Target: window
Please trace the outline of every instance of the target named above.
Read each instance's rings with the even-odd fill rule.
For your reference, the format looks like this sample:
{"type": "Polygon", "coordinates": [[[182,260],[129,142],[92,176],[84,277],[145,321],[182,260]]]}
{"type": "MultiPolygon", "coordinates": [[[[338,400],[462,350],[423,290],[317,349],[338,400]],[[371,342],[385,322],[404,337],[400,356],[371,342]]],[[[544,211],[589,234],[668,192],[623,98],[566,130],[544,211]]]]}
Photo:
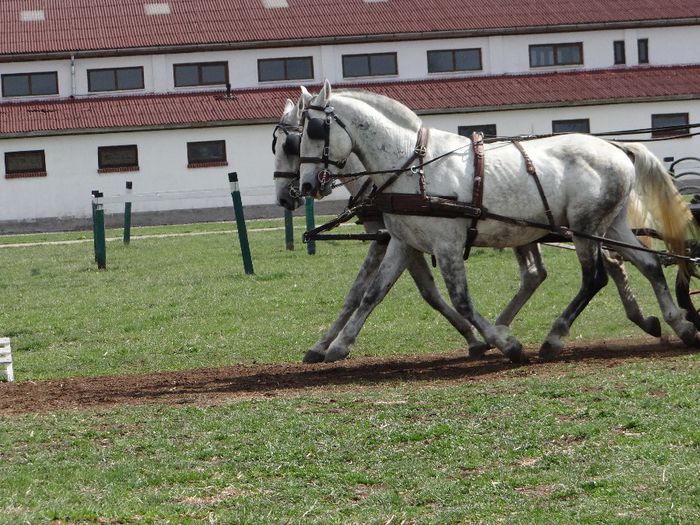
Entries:
{"type": "Polygon", "coordinates": [[[36,150],[32,151],[5,152],[5,178],[13,178],[36,177],[46,176],[46,167],[44,150],[36,150]]]}
{"type": "Polygon", "coordinates": [[[347,55],[342,55],[343,71],[343,77],[349,77],[375,76],[388,75],[395,75],[398,73],[397,64],[397,57],[396,53],[379,53],[375,54],[369,54],[347,55]]]}
{"type": "Polygon", "coordinates": [[[530,57],[530,67],[540,67],[560,65],[572,65],[583,64],[583,46],[580,42],[579,43],[536,45],[531,45],[529,49],[530,57]]]}
{"type": "Polygon", "coordinates": [[[304,79],[313,79],[313,64],[312,57],[299,57],[297,58],[267,59],[258,60],[258,77],[260,82],[269,81],[291,80],[304,79]]]}
{"type": "Polygon", "coordinates": [[[197,86],[226,84],[228,81],[228,66],[227,62],[211,62],[207,63],[179,64],[174,65],[174,75],[175,87],[197,86]]]}
{"type": "Polygon", "coordinates": [[[649,64],[649,46],[648,39],[640,39],[637,41],[638,57],[638,64],[649,64]]]}
{"type": "Polygon", "coordinates": [[[130,67],[128,68],[94,69],[87,71],[88,77],[88,91],[92,92],[143,89],[144,87],[143,67],[130,67]]]}
{"type": "Polygon", "coordinates": [[[482,132],[485,137],[497,137],[496,124],[481,124],[479,125],[474,125],[458,126],[458,134],[464,136],[471,138],[472,133],[476,131],[482,132]]]}
{"type": "Polygon", "coordinates": [[[428,67],[428,73],[436,73],[457,71],[482,70],[481,53],[481,49],[477,48],[473,49],[445,50],[427,51],[428,67]]]}
{"type": "Polygon", "coordinates": [[[223,166],[227,166],[226,145],[224,140],[212,141],[191,142],[187,143],[188,167],[192,168],[200,167],[223,166]]]}
{"type": "Polygon", "coordinates": [[[613,41],[614,51],[614,64],[626,64],[625,45],[625,41],[613,41]]]}
{"type": "Polygon", "coordinates": [[[689,119],[689,113],[672,113],[670,114],[652,114],[651,118],[652,132],[652,137],[654,138],[690,136],[689,119]],[[656,129],[658,128],[671,128],[669,129],[656,129]]]}
{"type": "Polygon", "coordinates": [[[2,92],[4,97],[42,95],[53,95],[58,94],[58,81],[57,72],[45,72],[41,73],[13,74],[2,75],[2,92]]]}
{"type": "Polygon", "coordinates": [[[108,146],[98,147],[98,172],[103,173],[129,171],[138,171],[139,167],[138,162],[138,149],[136,145],[123,145],[121,146],[108,146]]]}
{"type": "Polygon", "coordinates": [[[590,124],[589,119],[573,119],[569,120],[560,120],[552,121],[552,133],[590,133],[590,124]]]}

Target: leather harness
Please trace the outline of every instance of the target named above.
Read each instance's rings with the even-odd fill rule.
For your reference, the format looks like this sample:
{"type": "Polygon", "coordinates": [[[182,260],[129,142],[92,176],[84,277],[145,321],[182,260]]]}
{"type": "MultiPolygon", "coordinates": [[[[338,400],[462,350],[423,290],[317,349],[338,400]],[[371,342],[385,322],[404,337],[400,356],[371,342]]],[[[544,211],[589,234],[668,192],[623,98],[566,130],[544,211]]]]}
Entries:
{"type": "MultiPolygon", "coordinates": [[[[483,206],[485,163],[485,151],[482,132],[474,132],[471,137],[474,157],[474,171],[471,203],[458,202],[455,197],[435,196],[426,193],[423,163],[427,148],[428,128],[420,128],[413,156],[383,184],[370,194],[368,206],[377,208],[383,213],[451,218],[471,218],[467,233],[463,258],[468,258],[472,246],[478,235],[477,222],[489,218],[503,221],[506,217],[488,212],[483,206]],[[420,194],[405,194],[384,192],[417,158],[420,166],[411,170],[419,175],[420,194]]],[[[526,171],[534,181],[543,204],[548,225],[527,221],[505,220],[514,224],[526,226],[544,227],[551,232],[559,232],[557,227],[543,188],[533,163],[520,142],[512,140],[513,144],[521,154],[525,162],[526,171]]]]}

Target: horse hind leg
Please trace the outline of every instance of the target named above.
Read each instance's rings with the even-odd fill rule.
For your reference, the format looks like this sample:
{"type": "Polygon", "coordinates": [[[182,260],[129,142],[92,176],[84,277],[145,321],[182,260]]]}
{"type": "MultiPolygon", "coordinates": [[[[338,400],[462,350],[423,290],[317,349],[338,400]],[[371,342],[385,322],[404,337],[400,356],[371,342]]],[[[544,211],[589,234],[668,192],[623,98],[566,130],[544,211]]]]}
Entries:
{"type": "MultiPolygon", "coordinates": [[[[650,283],[655,294],[664,319],[671,327],[680,339],[688,346],[700,346],[700,339],[696,328],[693,323],[685,319],[685,312],[677,306],[674,302],[666,281],[658,255],[631,248],[618,247],[615,249],[632,262],[650,283]]],[[[625,223],[616,221],[607,233],[609,238],[633,245],[641,245],[637,239],[625,223]]]]}
{"type": "Polygon", "coordinates": [[[657,337],[661,337],[661,325],[659,319],[655,316],[644,316],[631,288],[629,282],[627,273],[625,269],[622,257],[618,253],[603,250],[603,260],[606,270],[616,286],[627,317],[631,321],[637,325],[648,334],[657,337]]]}
{"type": "Polygon", "coordinates": [[[582,283],[578,293],[560,316],[554,323],[539,351],[540,357],[546,360],[554,359],[560,355],[564,346],[562,338],[568,336],[571,326],[590,301],[608,282],[608,278],[600,249],[596,242],[575,236],[574,241],[582,272],[582,283]]]}

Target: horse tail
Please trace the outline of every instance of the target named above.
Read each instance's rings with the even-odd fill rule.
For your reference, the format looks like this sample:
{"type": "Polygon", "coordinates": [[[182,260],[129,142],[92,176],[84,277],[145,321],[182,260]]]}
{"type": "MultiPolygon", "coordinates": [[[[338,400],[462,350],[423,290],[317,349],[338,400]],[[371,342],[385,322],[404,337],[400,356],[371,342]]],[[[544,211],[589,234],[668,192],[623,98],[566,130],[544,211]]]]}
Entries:
{"type": "MultiPolygon", "coordinates": [[[[686,255],[686,240],[698,238],[698,228],[690,209],[674,185],[672,177],[658,158],[649,151],[642,143],[623,143],[615,142],[614,145],[621,149],[630,157],[634,164],[636,174],[634,186],[634,190],[637,194],[641,203],[648,212],[653,226],[660,234],[668,250],[673,254],[686,255]]],[[[678,264],[681,275],[687,280],[691,274],[692,270],[689,262],[680,259],[678,264]]]]}

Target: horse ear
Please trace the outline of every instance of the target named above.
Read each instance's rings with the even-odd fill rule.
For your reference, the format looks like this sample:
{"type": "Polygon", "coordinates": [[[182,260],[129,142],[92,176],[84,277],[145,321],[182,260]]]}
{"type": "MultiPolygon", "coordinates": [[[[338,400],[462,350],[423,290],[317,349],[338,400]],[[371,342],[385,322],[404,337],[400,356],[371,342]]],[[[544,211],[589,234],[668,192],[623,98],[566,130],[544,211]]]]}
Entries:
{"type": "Polygon", "coordinates": [[[292,100],[287,98],[283,112],[283,116],[289,113],[294,110],[296,106],[292,100]]]}
{"type": "Polygon", "coordinates": [[[330,98],[331,94],[331,85],[328,79],[325,79],[324,84],[323,91],[324,97],[326,101],[330,98]]]}
{"type": "Polygon", "coordinates": [[[297,104],[298,111],[300,112],[304,110],[314,96],[303,86],[301,88],[301,94],[297,104]]]}

